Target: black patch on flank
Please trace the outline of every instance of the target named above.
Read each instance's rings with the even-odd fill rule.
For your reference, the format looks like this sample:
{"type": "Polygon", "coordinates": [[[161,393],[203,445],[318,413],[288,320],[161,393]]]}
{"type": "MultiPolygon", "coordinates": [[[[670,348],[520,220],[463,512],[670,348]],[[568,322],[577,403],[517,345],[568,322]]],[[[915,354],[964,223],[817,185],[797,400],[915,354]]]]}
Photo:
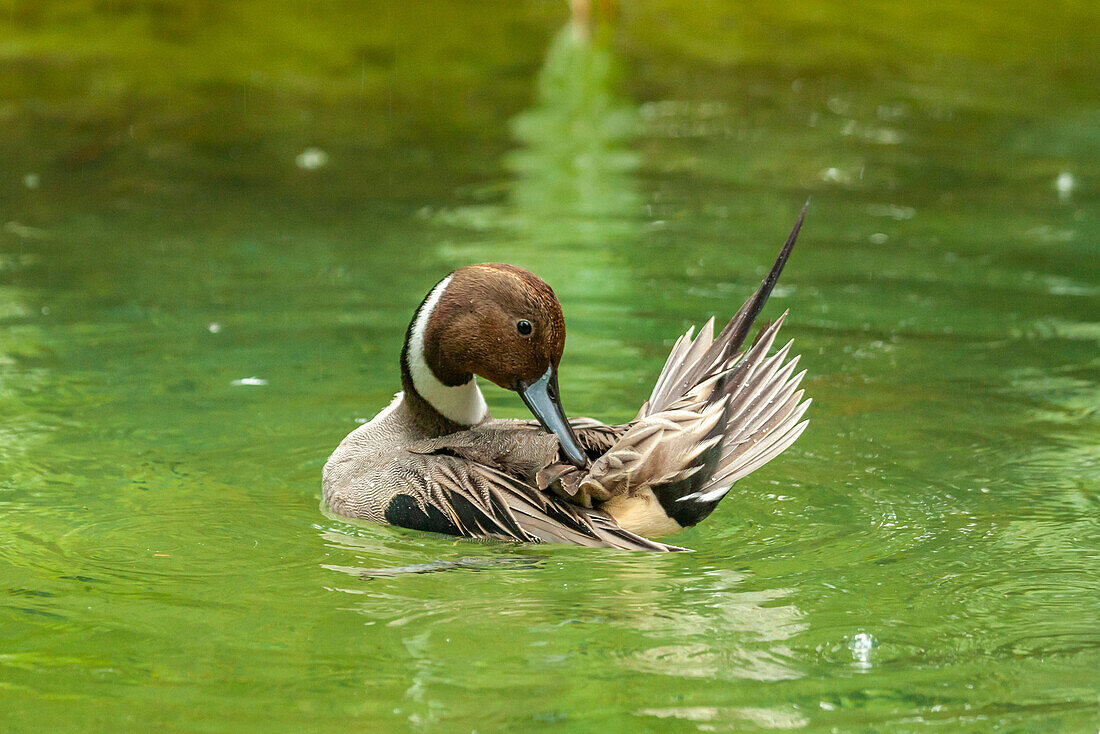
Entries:
{"type": "Polygon", "coordinates": [[[694,526],[710,515],[722,497],[708,502],[702,502],[694,500],[689,500],[685,502],[678,502],[675,498],[691,493],[685,492],[680,493],[674,490],[670,491],[666,490],[667,485],[661,485],[652,488],[666,514],[684,528],[694,526]]]}
{"type": "Polygon", "coordinates": [[[707,502],[701,502],[696,500],[678,501],[680,497],[684,497],[697,491],[704,485],[712,473],[704,470],[689,478],[678,482],[651,486],[651,488],[666,514],[672,519],[685,528],[698,524],[710,514],[722,498],[707,502]],[[700,480],[700,475],[705,475],[704,479],[700,480]]]}
{"type": "Polygon", "coordinates": [[[491,527],[486,527],[486,513],[480,509],[468,499],[460,494],[456,493],[450,496],[451,505],[463,526],[473,533],[480,533],[491,532],[499,529],[491,527]]]}
{"type": "Polygon", "coordinates": [[[405,494],[397,494],[391,501],[385,511],[385,518],[388,523],[410,529],[456,535],[464,534],[443,512],[428,503],[422,508],[415,498],[405,494]]]}
{"type": "Polygon", "coordinates": [[[423,507],[410,495],[398,494],[393,498],[387,508],[384,516],[388,523],[410,529],[462,536],[472,536],[501,531],[483,510],[461,494],[449,493],[448,498],[458,522],[433,505],[427,504],[423,507]]]}

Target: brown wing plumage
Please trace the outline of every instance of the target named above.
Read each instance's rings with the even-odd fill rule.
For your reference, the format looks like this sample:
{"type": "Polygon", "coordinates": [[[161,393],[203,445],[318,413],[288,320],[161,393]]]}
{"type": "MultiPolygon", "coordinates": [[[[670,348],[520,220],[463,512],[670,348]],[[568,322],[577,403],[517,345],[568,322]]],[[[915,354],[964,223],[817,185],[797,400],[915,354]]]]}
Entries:
{"type": "Polygon", "coordinates": [[[609,547],[632,550],[678,551],[683,549],[646,539],[620,527],[605,513],[578,507],[556,497],[546,494],[518,479],[497,469],[453,456],[434,454],[412,464],[405,462],[404,490],[397,490],[386,512],[386,518],[391,524],[469,537],[488,537],[529,542],[557,542],[593,547],[609,547]]]}
{"type": "MultiPolygon", "coordinates": [[[[629,428],[631,424],[606,424],[590,417],[578,417],[568,420],[581,447],[590,458],[595,459],[602,455],[612,447],[629,428]]],[[[531,429],[538,431],[544,430],[537,421],[533,420],[518,421],[531,429]]]]}
{"type": "Polygon", "coordinates": [[[609,425],[588,417],[573,418],[570,423],[581,446],[592,459],[602,455],[614,445],[629,428],[629,424],[623,424],[609,425]]]}

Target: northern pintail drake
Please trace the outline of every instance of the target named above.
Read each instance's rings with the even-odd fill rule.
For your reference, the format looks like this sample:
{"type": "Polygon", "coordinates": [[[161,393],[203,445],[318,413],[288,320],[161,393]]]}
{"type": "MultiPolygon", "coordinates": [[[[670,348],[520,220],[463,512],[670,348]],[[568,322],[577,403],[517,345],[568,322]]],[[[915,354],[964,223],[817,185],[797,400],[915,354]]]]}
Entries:
{"type": "Polygon", "coordinates": [[[692,328],[676,342],[650,396],[630,423],[610,426],[588,418],[566,419],[558,390],[558,367],[565,345],[565,325],[560,305],[549,284],[522,268],[492,262],[457,269],[433,287],[414,314],[401,353],[402,390],[385,410],[344,438],[323,469],[323,495],[329,509],[344,516],[460,536],[664,551],[685,550],[653,540],[694,525],[707,517],[736,481],[778,456],[797,439],[808,423],[801,419],[810,403],[798,386],[805,372],[793,374],[799,357],[788,358],[791,343],[768,356],[786,313],[762,330],[748,350],[741,348],[788,258],[805,216],[805,207],[763,284],[715,337],[712,317],[694,337],[692,328]],[[518,393],[537,420],[496,420],[490,416],[475,375],[518,393]]]}

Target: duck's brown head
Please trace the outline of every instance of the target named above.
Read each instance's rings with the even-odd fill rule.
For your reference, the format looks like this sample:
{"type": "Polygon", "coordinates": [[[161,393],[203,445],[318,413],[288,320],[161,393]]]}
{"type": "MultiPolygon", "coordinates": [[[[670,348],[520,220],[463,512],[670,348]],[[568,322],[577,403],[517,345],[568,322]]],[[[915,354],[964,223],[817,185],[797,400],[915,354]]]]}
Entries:
{"type": "Polygon", "coordinates": [[[402,357],[403,375],[407,385],[445,418],[458,425],[473,425],[487,417],[486,405],[472,377],[478,375],[506,389],[518,392],[534,415],[546,429],[556,434],[568,459],[578,466],[586,465],[586,457],[578,445],[561,406],[557,382],[557,370],[565,344],[565,326],[560,305],[551,287],[529,271],[507,264],[487,263],[457,269],[437,284],[418,308],[407,333],[402,357]]]}

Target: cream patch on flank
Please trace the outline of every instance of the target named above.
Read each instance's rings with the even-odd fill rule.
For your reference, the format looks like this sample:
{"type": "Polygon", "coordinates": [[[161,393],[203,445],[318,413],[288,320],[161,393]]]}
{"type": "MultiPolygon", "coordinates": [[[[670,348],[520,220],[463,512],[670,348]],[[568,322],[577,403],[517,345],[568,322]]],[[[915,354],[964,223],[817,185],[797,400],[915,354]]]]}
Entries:
{"type": "Polygon", "coordinates": [[[609,513],[620,527],[646,537],[658,537],[675,533],[683,529],[681,525],[668,516],[651,490],[645,487],[630,495],[621,495],[613,498],[599,508],[609,513]]]}
{"type": "Polygon", "coordinates": [[[429,294],[415,320],[409,342],[408,357],[408,366],[416,391],[440,413],[450,420],[462,425],[476,425],[484,419],[488,411],[486,403],[473,377],[466,384],[455,386],[444,385],[435,375],[427,364],[423,352],[425,330],[431,315],[453,276],[447,276],[429,294]]]}

